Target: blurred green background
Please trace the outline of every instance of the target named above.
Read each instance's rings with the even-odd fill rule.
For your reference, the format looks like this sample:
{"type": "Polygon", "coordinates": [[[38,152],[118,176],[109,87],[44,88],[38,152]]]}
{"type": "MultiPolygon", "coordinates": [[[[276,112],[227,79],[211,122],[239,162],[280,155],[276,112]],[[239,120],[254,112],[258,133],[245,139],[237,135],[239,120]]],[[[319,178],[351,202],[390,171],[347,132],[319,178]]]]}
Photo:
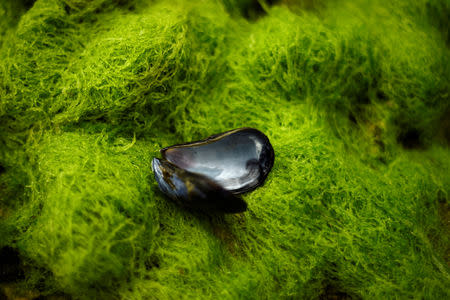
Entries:
{"type": "Polygon", "coordinates": [[[282,0],[278,1],[230,0],[178,1],[112,0],[0,0],[0,298],[20,299],[288,299],[378,299],[395,298],[448,299],[450,295],[450,150],[450,111],[449,0],[282,0]],[[158,188],[150,168],[151,157],[159,157],[159,148],[199,139],[237,127],[255,127],[270,138],[276,154],[274,168],[263,186],[244,196],[250,208],[243,214],[218,216],[185,211],[165,198],[158,188]]]}

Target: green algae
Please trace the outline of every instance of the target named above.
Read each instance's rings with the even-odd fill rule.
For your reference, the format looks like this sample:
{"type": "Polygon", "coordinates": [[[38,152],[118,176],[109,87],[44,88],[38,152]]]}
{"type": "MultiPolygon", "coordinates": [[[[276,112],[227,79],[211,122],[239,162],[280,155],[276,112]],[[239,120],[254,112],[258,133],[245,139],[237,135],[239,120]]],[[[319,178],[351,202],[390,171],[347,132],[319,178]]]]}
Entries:
{"type": "Polygon", "coordinates": [[[26,275],[15,280],[16,293],[32,290],[42,295],[64,293],[75,298],[229,298],[309,298],[332,297],[370,298],[447,298],[450,293],[449,257],[448,196],[450,192],[449,101],[448,1],[395,1],[389,4],[379,1],[286,1],[272,7],[266,1],[204,1],[194,4],[184,1],[40,1],[4,1],[0,6],[0,119],[0,247],[13,247],[21,259],[20,267],[26,275]],[[220,216],[188,212],[169,201],[158,191],[149,163],[162,147],[243,126],[256,127],[268,135],[276,151],[275,165],[264,186],[244,196],[250,208],[245,214],[220,216]]]}

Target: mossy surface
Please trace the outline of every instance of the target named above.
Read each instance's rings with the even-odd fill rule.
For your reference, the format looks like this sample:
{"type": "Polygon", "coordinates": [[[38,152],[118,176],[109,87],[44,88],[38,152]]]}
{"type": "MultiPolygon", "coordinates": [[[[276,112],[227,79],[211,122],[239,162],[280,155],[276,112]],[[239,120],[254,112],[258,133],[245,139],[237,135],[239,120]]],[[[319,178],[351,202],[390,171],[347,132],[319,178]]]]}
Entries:
{"type": "Polygon", "coordinates": [[[371,299],[398,298],[444,299],[450,298],[450,231],[449,227],[450,161],[450,109],[449,0],[393,1],[240,1],[50,0],[24,1],[4,0],[0,2],[0,297],[32,297],[42,296],[81,299],[159,299],[358,298],[371,299]],[[238,127],[255,127],[267,134],[275,150],[275,164],[263,187],[244,195],[249,211],[235,215],[209,215],[177,207],[160,193],[149,164],[163,146],[195,140],[238,127]]]}

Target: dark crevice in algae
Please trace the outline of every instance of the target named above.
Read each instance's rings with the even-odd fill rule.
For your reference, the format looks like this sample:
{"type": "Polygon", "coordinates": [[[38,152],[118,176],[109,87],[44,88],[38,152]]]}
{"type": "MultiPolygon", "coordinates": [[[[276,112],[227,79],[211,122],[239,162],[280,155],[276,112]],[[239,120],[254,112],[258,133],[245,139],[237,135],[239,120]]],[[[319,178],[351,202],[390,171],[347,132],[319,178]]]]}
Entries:
{"type": "Polygon", "coordinates": [[[397,141],[406,149],[415,149],[422,148],[424,147],[422,139],[421,133],[418,129],[414,128],[410,128],[408,129],[400,132],[400,133],[397,137],[397,141]]]}
{"type": "Polygon", "coordinates": [[[15,282],[25,278],[23,270],[21,266],[22,265],[20,257],[18,251],[11,247],[7,246],[0,249],[0,283],[15,282]]]}

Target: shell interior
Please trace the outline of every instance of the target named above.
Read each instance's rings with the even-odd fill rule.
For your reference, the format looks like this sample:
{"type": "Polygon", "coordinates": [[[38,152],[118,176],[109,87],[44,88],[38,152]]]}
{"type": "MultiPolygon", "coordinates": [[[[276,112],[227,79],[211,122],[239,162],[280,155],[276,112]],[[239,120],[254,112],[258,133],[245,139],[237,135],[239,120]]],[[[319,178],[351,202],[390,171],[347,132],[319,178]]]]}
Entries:
{"type": "Polygon", "coordinates": [[[167,195],[181,206],[208,211],[214,211],[228,213],[236,213],[246,211],[247,205],[245,201],[226,190],[216,183],[207,177],[199,174],[192,173],[182,169],[167,161],[154,158],[152,162],[152,167],[155,177],[161,191],[167,195]]]}
{"type": "Polygon", "coordinates": [[[162,157],[180,168],[193,173],[204,175],[217,183],[225,189],[236,194],[247,192],[252,190],[262,184],[273,166],[274,158],[274,150],[267,137],[261,132],[252,128],[241,128],[212,136],[204,140],[190,143],[171,146],[161,150],[162,157]]]}

